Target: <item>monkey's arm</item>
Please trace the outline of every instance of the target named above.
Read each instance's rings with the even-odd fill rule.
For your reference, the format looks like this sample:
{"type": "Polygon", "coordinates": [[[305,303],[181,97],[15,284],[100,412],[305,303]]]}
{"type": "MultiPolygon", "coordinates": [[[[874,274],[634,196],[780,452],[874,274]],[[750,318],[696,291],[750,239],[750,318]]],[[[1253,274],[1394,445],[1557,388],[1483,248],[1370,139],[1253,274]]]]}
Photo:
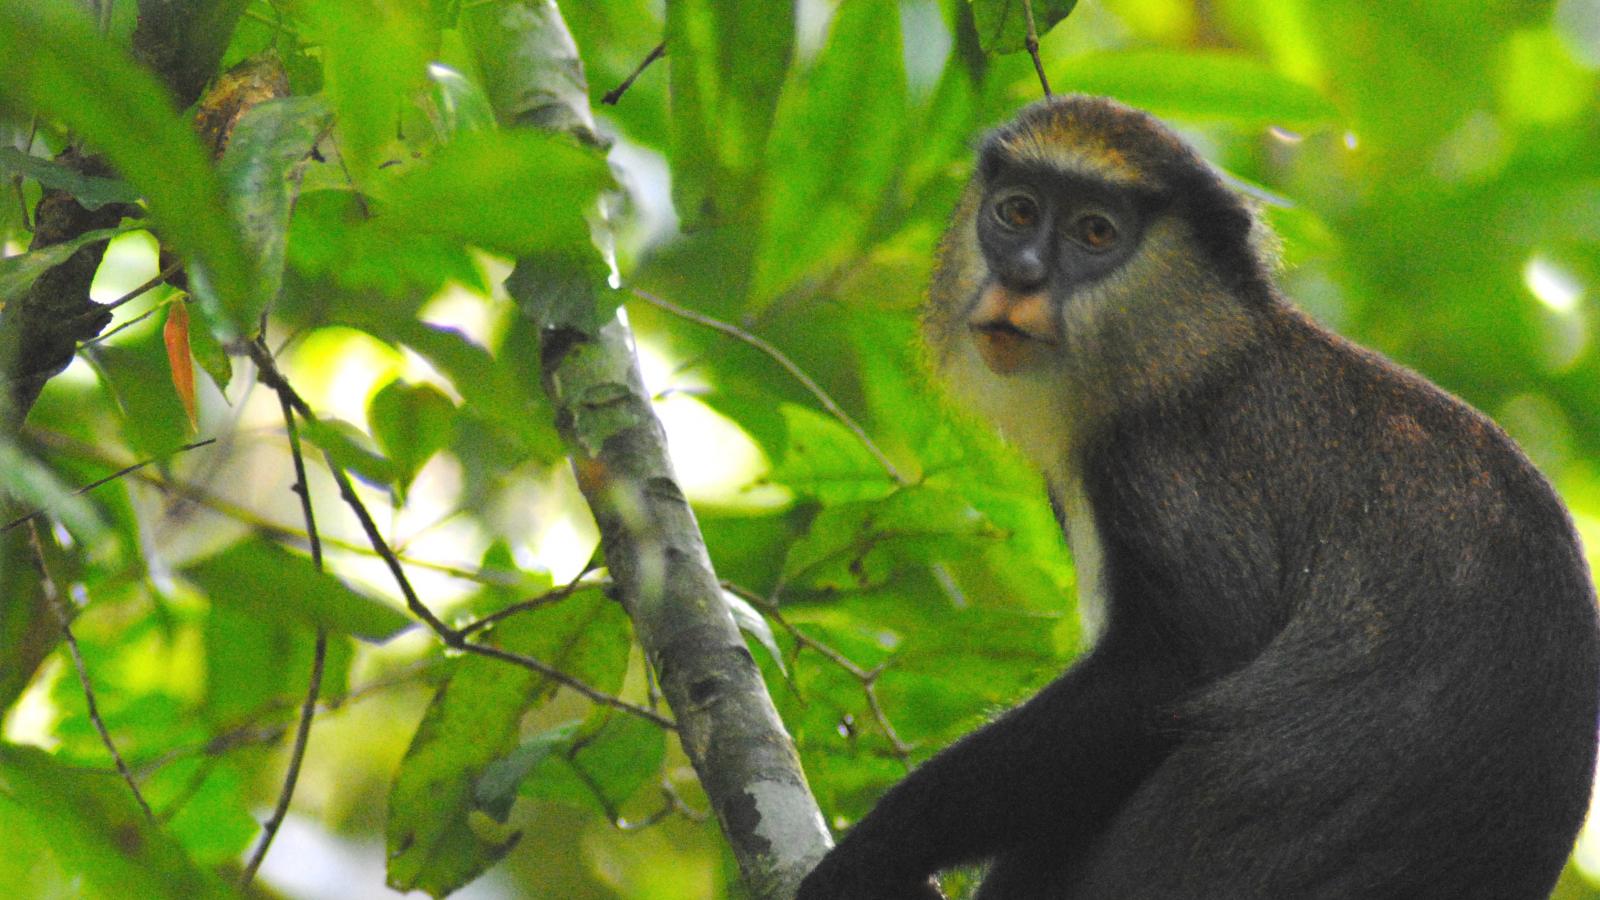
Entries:
{"type": "Polygon", "coordinates": [[[1168,751],[1172,743],[1155,726],[1156,711],[1182,690],[1179,674],[1129,647],[1113,630],[1095,652],[1027,702],[936,755],[888,792],[802,884],[799,900],[930,896],[919,892],[931,872],[1035,841],[1047,841],[1061,848],[1094,831],[1168,751]]]}

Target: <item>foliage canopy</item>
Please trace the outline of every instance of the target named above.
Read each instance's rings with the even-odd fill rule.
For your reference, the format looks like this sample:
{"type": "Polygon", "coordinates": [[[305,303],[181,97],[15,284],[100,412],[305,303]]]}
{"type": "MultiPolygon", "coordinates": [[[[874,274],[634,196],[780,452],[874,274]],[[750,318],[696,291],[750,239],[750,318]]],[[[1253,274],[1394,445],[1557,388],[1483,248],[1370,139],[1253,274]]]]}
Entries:
{"type": "MultiPolygon", "coordinates": [[[[428,608],[454,627],[537,601],[481,630],[497,647],[541,660],[596,692],[644,707],[657,697],[627,620],[593,567],[594,527],[576,494],[541,376],[539,334],[503,286],[511,258],[542,311],[590,325],[625,307],[712,557],[829,822],[844,826],[911,765],[1051,679],[1079,650],[1070,565],[1036,477],[978,424],[952,416],[925,384],[915,346],[915,310],[978,134],[1040,95],[1017,0],[802,0],[794,7],[707,0],[561,3],[571,40],[547,29],[538,0],[206,0],[157,47],[161,3],[0,1],[0,348],[8,373],[29,351],[9,336],[58,267],[88,257],[97,302],[135,292],[0,436],[5,519],[44,511],[10,530],[0,565],[0,830],[17,844],[0,858],[0,882],[23,894],[225,896],[276,797],[319,634],[329,638],[304,778],[263,880],[288,896],[342,896],[348,878],[441,894],[474,883],[475,896],[698,898],[735,892],[733,869],[674,734],[532,671],[451,651],[418,624],[320,456],[345,471],[428,608]],[[271,359],[317,416],[299,429],[326,573],[314,566],[278,397],[256,375],[271,359]],[[62,195],[107,220],[38,249],[62,195]],[[155,815],[146,820],[87,710],[76,651],[103,725],[155,815]],[[666,53],[612,105],[601,101],[664,41],[666,53]],[[594,107],[598,125],[541,119],[573,102],[594,107]],[[191,359],[199,370],[189,399],[172,378],[191,359]],[[74,490],[144,460],[154,462],[80,494],[74,490]],[[58,610],[71,616],[76,649],[62,643],[58,610]]],[[[1557,482],[1592,547],[1600,547],[1600,310],[1600,5],[1590,1],[1360,3],[1355,0],[1035,0],[1045,73],[1054,89],[1108,94],[1168,118],[1261,204],[1283,241],[1284,288],[1317,318],[1421,371],[1499,419],[1557,482]]],[[[1580,845],[1579,861],[1600,877],[1600,838],[1580,845]]],[[[1561,896],[1599,896],[1574,868],[1561,896]]]]}

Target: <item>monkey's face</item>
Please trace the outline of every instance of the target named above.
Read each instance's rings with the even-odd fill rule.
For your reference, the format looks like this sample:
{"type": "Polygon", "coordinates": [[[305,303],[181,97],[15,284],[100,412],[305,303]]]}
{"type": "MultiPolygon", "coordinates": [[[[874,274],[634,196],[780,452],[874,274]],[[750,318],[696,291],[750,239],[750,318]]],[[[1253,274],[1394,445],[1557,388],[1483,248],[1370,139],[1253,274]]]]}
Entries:
{"type": "Polygon", "coordinates": [[[1028,367],[1044,366],[1059,358],[1070,317],[1067,306],[1083,300],[1088,288],[1122,267],[1141,241],[1145,221],[1154,210],[1153,200],[1134,189],[1092,177],[1013,162],[992,146],[979,165],[983,195],[974,226],[986,273],[966,312],[966,324],[981,358],[993,373],[1006,376],[1028,367]]]}
{"type": "Polygon", "coordinates": [[[987,418],[1048,473],[1062,465],[1061,450],[1112,411],[1178,391],[1206,369],[1230,364],[1251,341],[1257,327],[1253,310],[1270,299],[1269,277],[1252,233],[1256,222],[1248,208],[1195,153],[1155,118],[1102,98],[1064,97],[1031,106],[984,141],[975,172],[943,241],[922,323],[934,370],[958,404],[987,418]]]}

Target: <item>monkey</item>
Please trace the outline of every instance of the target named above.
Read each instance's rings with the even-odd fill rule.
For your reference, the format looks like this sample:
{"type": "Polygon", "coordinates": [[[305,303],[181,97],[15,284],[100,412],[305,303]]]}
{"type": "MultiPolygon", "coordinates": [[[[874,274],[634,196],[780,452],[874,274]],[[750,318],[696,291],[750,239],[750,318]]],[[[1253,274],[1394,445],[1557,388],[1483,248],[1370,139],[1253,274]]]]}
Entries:
{"type": "Polygon", "coordinates": [[[1066,95],[1032,105],[981,141],[974,172],[942,241],[920,325],[932,374],[956,404],[987,418],[1042,474],[1075,563],[1079,603],[1093,643],[1062,675],[1026,701],[929,758],[884,795],[801,882],[799,900],[925,900],[942,896],[932,875],[951,866],[988,862],[981,900],[1542,899],[1553,889],[1589,803],[1600,700],[1600,636],[1594,590],[1570,517],[1545,478],[1491,420],[1420,376],[1319,326],[1279,292],[1272,238],[1252,205],[1154,116],[1106,99],[1066,95]]]}

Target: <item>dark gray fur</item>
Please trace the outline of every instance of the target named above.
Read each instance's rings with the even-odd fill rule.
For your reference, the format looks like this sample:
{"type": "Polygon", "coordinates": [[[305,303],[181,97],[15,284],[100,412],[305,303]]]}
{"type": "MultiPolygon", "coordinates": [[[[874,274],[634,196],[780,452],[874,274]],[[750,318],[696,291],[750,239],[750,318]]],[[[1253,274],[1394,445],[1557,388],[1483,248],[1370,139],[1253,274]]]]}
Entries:
{"type": "Polygon", "coordinates": [[[1153,177],[1136,189],[1164,195],[1219,272],[1245,337],[1218,349],[1177,388],[1136,394],[1085,423],[1068,454],[1092,509],[1104,557],[1109,626],[1094,650],[1033,698],[929,760],[883,797],[801,887],[800,900],[895,900],[938,896],[927,876],[949,866],[992,859],[983,900],[1232,900],[1318,898],[1537,900],[1551,892],[1586,810],[1595,761],[1600,645],[1593,588],[1570,520],[1550,486],[1505,434],[1478,412],[1413,373],[1325,331],[1283,302],[1252,245],[1250,212],[1152,119],[1105,101],[1071,98],[1024,112],[1021,126],[1062,109],[1125,140],[1153,177]]]}

